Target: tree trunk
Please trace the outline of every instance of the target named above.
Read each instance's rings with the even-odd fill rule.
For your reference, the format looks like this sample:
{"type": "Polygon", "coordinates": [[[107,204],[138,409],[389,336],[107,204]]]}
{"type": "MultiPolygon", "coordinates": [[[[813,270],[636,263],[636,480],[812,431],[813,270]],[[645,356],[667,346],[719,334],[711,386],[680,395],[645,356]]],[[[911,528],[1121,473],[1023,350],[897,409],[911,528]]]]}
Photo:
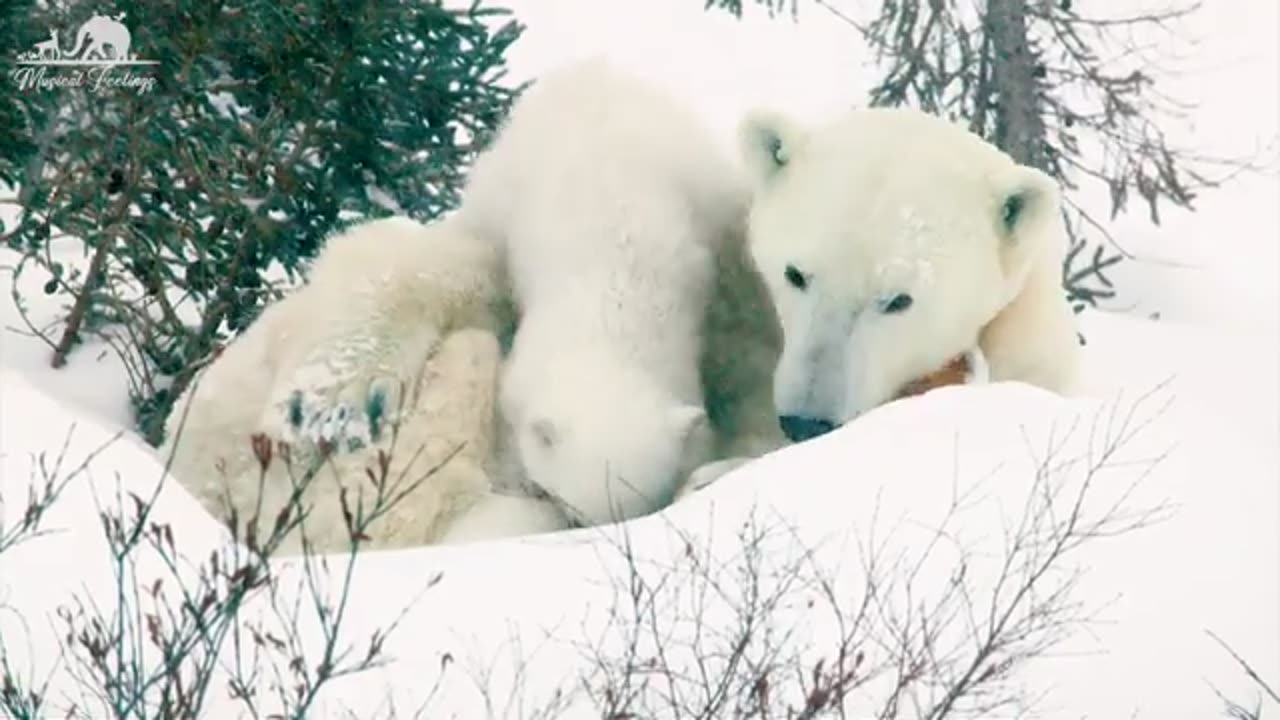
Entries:
{"type": "Polygon", "coordinates": [[[51,359],[51,367],[56,369],[65,366],[69,354],[77,341],[91,306],[93,297],[104,274],[113,243],[108,237],[95,251],[86,274],[84,283],[67,317],[62,334],[54,349],[51,359]]]}
{"type": "Polygon", "coordinates": [[[1028,43],[1026,9],[1026,0],[988,0],[985,23],[992,50],[992,82],[998,94],[994,143],[1018,162],[1046,171],[1050,170],[1045,153],[1046,130],[1040,111],[1040,97],[1036,71],[1039,59],[1028,43]]]}

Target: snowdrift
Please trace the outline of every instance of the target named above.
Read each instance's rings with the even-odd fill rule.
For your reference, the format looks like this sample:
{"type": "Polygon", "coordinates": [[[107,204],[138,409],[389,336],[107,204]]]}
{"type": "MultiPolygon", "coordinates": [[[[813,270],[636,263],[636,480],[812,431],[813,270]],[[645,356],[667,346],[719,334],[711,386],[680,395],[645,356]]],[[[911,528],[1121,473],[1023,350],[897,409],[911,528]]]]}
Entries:
{"type": "Polygon", "coordinates": [[[872,717],[892,702],[905,718],[951,703],[960,717],[1210,717],[1222,715],[1222,695],[1249,706],[1262,695],[1223,645],[1227,644],[1267,679],[1280,676],[1276,523],[1275,455],[1230,428],[1236,420],[1207,404],[1223,393],[1176,333],[1141,321],[1095,316],[1089,322],[1099,368],[1116,365],[1105,353],[1143,343],[1172,350],[1168,382],[1148,365],[1128,384],[1122,371],[1095,378],[1096,397],[1069,400],[1017,384],[945,389],[891,404],[828,436],[763,457],[665,512],[618,526],[468,546],[429,548],[274,562],[272,582],[247,595],[240,632],[193,631],[184,602],[200,608],[209,578],[212,557],[227,577],[244,550],[171,479],[164,479],[161,459],[141,442],[78,419],[13,372],[5,371],[0,431],[3,538],[22,525],[31,489],[66,486],[40,522],[41,533],[0,553],[0,646],[7,674],[44,691],[50,716],[73,704],[97,718],[122,701],[94,681],[93,637],[115,641],[101,656],[147,675],[165,666],[153,637],[191,637],[191,656],[215,667],[202,718],[252,717],[248,703],[227,688],[254,687],[252,706],[261,716],[309,702],[308,717],[598,717],[611,705],[654,718],[745,713],[750,704],[800,709],[838,690],[850,717],[872,717]],[[136,550],[117,563],[106,533],[126,533],[137,509],[155,500],[136,550]],[[320,673],[339,675],[372,654],[371,666],[310,691],[320,673]]]}

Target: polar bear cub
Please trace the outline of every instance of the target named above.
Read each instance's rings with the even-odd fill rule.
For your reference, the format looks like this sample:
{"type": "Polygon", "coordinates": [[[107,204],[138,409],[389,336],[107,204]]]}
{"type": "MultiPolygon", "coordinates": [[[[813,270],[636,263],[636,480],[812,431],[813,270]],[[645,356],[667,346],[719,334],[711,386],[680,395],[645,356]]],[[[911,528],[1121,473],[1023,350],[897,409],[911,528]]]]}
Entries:
{"type": "Polygon", "coordinates": [[[711,459],[713,447],[699,372],[704,318],[715,278],[715,254],[728,229],[742,220],[747,195],[705,131],[674,99],[594,58],[545,75],[516,103],[501,134],[473,166],[460,215],[480,234],[502,245],[520,321],[501,381],[499,407],[508,427],[505,435],[518,473],[560,502],[580,523],[601,524],[641,516],[667,505],[688,472],[711,459]]]}

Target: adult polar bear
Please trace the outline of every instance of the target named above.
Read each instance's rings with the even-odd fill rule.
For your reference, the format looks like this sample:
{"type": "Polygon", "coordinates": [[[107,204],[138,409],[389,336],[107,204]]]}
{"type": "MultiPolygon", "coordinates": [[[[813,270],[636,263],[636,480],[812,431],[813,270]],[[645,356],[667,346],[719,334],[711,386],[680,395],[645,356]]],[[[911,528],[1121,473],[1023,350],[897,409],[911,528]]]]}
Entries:
{"type": "Polygon", "coordinates": [[[962,127],[923,113],[902,109],[869,109],[854,111],[811,130],[775,112],[754,112],[741,125],[739,140],[756,187],[748,228],[751,258],[765,281],[785,334],[784,348],[774,376],[774,396],[780,423],[792,441],[818,436],[898,396],[904,386],[977,344],[985,357],[991,381],[1022,381],[1060,392],[1071,389],[1079,354],[1074,317],[1061,288],[1061,269],[1066,247],[1058,185],[1044,173],[1022,165],[962,127]]]}
{"type": "MultiPolygon", "coordinates": [[[[1074,318],[1059,282],[1066,245],[1058,185],[1044,173],[1022,165],[959,125],[910,109],[867,109],[854,111],[810,129],[775,111],[753,111],[739,126],[739,143],[754,189],[747,231],[751,265],[763,279],[784,334],[783,350],[773,376],[773,396],[779,427],[795,443],[819,436],[909,392],[909,388],[965,354],[981,361],[983,380],[1027,382],[1059,393],[1072,390],[1080,355],[1074,318]]],[[[683,491],[691,493],[752,456],[722,459],[693,478],[683,491]]]]}

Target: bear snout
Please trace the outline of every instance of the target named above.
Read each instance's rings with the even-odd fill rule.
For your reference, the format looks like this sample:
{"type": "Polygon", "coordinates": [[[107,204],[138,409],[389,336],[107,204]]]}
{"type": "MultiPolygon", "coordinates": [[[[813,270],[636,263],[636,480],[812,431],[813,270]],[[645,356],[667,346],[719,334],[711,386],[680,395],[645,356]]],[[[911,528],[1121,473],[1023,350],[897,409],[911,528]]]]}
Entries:
{"type": "Polygon", "coordinates": [[[825,434],[835,429],[837,424],[825,419],[805,417],[794,415],[782,415],[777,419],[784,434],[791,442],[796,443],[815,438],[825,434]]]}

